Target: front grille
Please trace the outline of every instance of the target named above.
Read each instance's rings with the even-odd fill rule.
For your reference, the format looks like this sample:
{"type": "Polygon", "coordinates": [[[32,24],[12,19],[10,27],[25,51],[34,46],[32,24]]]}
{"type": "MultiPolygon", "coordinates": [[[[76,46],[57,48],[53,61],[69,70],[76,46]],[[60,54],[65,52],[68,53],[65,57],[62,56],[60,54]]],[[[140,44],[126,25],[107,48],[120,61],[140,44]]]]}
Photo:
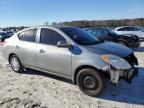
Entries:
{"type": "Polygon", "coordinates": [[[132,66],[137,65],[138,65],[138,63],[137,59],[133,53],[132,53],[128,56],[123,58],[132,66]]]}

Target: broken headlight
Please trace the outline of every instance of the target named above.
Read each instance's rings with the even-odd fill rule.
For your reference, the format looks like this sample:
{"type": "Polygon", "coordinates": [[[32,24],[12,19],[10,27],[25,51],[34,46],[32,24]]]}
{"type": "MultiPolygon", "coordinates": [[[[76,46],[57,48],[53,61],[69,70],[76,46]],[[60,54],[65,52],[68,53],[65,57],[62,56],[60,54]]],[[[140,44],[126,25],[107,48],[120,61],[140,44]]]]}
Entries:
{"type": "Polygon", "coordinates": [[[102,60],[109,64],[113,67],[119,70],[124,70],[129,69],[132,67],[130,65],[127,61],[120,57],[113,55],[110,54],[106,54],[101,56],[102,60]]]}

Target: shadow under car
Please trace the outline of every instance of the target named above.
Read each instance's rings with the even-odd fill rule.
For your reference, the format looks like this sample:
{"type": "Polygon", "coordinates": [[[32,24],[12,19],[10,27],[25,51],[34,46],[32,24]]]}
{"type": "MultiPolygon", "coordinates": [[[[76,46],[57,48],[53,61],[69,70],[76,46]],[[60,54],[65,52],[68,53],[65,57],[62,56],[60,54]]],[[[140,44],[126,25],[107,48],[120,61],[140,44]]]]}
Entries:
{"type": "MultiPolygon", "coordinates": [[[[139,67],[139,75],[133,79],[133,80],[132,84],[129,84],[124,81],[120,81],[118,85],[116,86],[112,84],[108,81],[107,80],[107,85],[105,90],[104,91],[100,96],[99,96],[95,98],[105,99],[103,100],[108,100],[116,102],[120,102],[127,103],[131,104],[144,105],[144,82],[143,84],[144,80],[144,67],[139,67]]],[[[25,72],[21,73],[24,74],[39,75],[52,78],[58,80],[63,81],[68,83],[73,84],[72,81],[69,80],[64,78],[53,75],[39,71],[38,71],[31,69],[28,68],[25,72]]]]}

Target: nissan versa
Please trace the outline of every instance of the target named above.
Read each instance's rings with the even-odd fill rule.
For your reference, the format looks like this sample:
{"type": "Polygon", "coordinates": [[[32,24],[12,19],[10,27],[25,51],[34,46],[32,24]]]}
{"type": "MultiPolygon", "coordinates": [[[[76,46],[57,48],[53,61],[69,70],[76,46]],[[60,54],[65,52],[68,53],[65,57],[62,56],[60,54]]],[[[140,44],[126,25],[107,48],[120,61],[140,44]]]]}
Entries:
{"type": "Polygon", "coordinates": [[[12,69],[16,72],[22,72],[26,68],[30,68],[46,72],[63,77],[67,78],[73,81],[73,83],[78,85],[81,91],[86,94],[92,96],[96,96],[100,94],[103,90],[105,86],[105,78],[109,78],[113,84],[117,84],[120,79],[124,79],[130,83],[133,77],[137,75],[138,71],[135,67],[138,63],[136,58],[132,50],[124,46],[115,43],[102,41],[99,40],[94,36],[86,32],[81,29],[76,27],[66,26],[49,26],[45,27],[34,27],[23,30],[17,33],[8,39],[5,40],[2,44],[2,48],[3,54],[8,61],[11,65],[12,69]]]}

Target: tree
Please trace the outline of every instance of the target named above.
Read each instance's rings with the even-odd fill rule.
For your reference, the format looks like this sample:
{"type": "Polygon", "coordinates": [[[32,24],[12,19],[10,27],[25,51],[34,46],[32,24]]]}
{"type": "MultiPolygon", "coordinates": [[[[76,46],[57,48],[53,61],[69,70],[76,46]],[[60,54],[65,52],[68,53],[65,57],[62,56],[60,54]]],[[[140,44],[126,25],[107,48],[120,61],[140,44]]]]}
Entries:
{"type": "Polygon", "coordinates": [[[95,20],[89,21],[85,20],[77,21],[65,22],[63,22],[60,24],[73,26],[84,27],[110,27],[125,26],[144,26],[144,18],[137,18],[135,19],[127,19],[113,20],[95,20]]]}

